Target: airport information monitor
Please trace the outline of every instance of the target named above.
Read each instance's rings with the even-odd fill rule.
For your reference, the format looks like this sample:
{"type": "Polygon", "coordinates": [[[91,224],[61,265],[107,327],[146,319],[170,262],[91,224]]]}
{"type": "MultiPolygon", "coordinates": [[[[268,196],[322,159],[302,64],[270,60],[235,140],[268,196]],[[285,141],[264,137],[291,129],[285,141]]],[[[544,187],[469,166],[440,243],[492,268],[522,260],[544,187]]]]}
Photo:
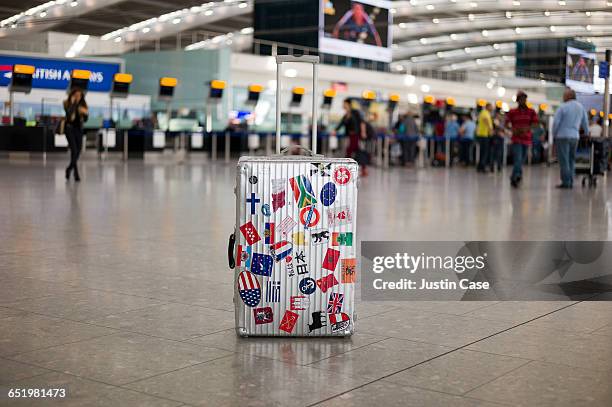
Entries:
{"type": "Polygon", "coordinates": [[[319,49],[321,52],[390,63],[392,59],[391,40],[391,23],[390,2],[377,0],[362,0],[358,1],[346,0],[321,0],[322,9],[320,15],[319,49]]]}
{"type": "Polygon", "coordinates": [[[578,92],[590,93],[594,92],[594,69],[596,62],[596,56],[594,52],[568,46],[567,48],[566,61],[566,85],[578,92]]]}

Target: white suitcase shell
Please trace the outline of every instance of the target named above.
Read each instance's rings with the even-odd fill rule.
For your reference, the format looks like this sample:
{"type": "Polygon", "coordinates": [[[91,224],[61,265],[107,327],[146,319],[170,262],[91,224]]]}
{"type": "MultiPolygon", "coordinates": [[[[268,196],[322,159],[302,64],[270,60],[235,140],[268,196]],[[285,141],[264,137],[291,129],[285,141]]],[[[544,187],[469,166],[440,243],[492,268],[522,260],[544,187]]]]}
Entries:
{"type": "MultiPolygon", "coordinates": [[[[328,159],[316,154],[316,139],[317,98],[313,97],[313,123],[312,152],[305,156],[284,156],[280,150],[280,109],[277,108],[276,155],[269,157],[242,157],[238,163],[235,193],[237,199],[235,232],[230,238],[228,253],[230,267],[234,268],[236,333],[241,336],[345,336],[353,333],[355,318],[354,306],[357,257],[357,241],[356,230],[358,166],[354,160],[343,158],[328,159]]],[[[316,90],[318,57],[277,56],[277,85],[280,89],[280,65],[285,62],[306,62],[313,64],[313,95],[317,95],[316,90]]],[[[279,91],[276,106],[281,106],[279,91]]]]}
{"type": "Polygon", "coordinates": [[[271,157],[244,157],[239,160],[236,185],[237,207],[236,247],[234,252],[236,289],[234,297],[237,334],[243,336],[259,335],[270,336],[316,336],[351,335],[354,324],[354,296],[356,277],[356,222],[358,165],[351,159],[322,159],[313,157],[292,156],[279,158],[271,157]]]}

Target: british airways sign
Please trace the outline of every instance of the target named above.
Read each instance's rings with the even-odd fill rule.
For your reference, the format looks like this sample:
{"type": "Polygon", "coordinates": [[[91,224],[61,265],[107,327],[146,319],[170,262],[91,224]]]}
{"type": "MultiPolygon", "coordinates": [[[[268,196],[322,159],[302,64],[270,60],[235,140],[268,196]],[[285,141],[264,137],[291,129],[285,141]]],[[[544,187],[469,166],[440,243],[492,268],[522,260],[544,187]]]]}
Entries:
{"type": "Polygon", "coordinates": [[[71,59],[57,59],[37,58],[13,55],[0,55],[0,86],[9,86],[12,70],[12,66],[18,64],[31,65],[35,67],[32,84],[32,88],[58,89],[65,90],[69,85],[72,70],[76,69],[89,70],[91,73],[89,85],[89,90],[93,91],[106,92],[110,91],[114,74],[120,72],[120,64],[116,63],[83,61],[71,59]]]}

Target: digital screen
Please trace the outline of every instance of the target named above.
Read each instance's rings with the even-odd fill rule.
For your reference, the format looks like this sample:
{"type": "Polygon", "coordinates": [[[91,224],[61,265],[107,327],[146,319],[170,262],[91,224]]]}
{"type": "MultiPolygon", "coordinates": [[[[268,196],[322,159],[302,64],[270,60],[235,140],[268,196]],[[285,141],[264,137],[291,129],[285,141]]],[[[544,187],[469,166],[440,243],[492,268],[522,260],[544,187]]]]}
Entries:
{"type": "Polygon", "coordinates": [[[222,98],[223,94],[223,89],[211,88],[210,87],[209,97],[213,99],[218,99],[222,98]]]}
{"type": "Polygon", "coordinates": [[[19,73],[13,73],[12,84],[13,88],[16,90],[25,90],[29,91],[29,90],[32,86],[32,75],[19,73]]]}
{"type": "Polygon", "coordinates": [[[390,29],[391,25],[390,2],[377,0],[321,0],[321,27],[319,39],[319,48],[321,52],[385,62],[391,62],[392,57],[390,29]]]}
{"type": "Polygon", "coordinates": [[[252,103],[256,103],[258,102],[260,93],[259,92],[255,92],[249,91],[248,94],[247,102],[252,103]]]}
{"type": "Polygon", "coordinates": [[[127,95],[129,91],[129,83],[121,82],[113,82],[112,92],[114,96],[127,96],[127,95]]]}
{"type": "Polygon", "coordinates": [[[87,90],[88,89],[89,79],[72,78],[70,84],[70,89],[78,88],[83,90],[87,90]]]}
{"type": "Polygon", "coordinates": [[[159,91],[159,96],[162,97],[172,97],[174,92],[174,87],[166,86],[160,86],[159,91]]]}
{"type": "Polygon", "coordinates": [[[596,58],[595,54],[593,52],[587,51],[572,47],[567,47],[566,64],[566,85],[578,92],[594,93],[594,70],[596,58]]]}

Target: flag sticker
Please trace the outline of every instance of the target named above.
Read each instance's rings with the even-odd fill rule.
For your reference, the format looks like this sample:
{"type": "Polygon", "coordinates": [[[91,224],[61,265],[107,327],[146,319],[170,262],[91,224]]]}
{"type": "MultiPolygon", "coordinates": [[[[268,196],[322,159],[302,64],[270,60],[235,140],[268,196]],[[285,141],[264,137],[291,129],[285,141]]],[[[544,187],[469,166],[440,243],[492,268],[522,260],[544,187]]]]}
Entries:
{"type": "Polygon", "coordinates": [[[253,253],[251,261],[251,266],[250,271],[254,274],[269,277],[271,276],[274,262],[272,256],[266,254],[258,253],[253,253]]]}
{"type": "Polygon", "coordinates": [[[241,298],[246,305],[250,307],[254,307],[260,303],[261,297],[261,291],[259,283],[255,276],[251,273],[247,271],[244,271],[239,274],[238,279],[238,284],[239,294],[241,298]]]}
{"type": "Polygon", "coordinates": [[[240,230],[249,245],[252,245],[260,240],[261,240],[261,238],[252,222],[250,221],[241,226],[240,225],[240,230]]]}
{"type": "Polygon", "coordinates": [[[265,297],[266,302],[270,303],[279,302],[280,300],[280,292],[281,282],[279,281],[268,281],[266,284],[266,299],[265,297]]]}
{"type": "Polygon", "coordinates": [[[337,193],[337,189],[335,184],[331,182],[327,182],[322,188],[320,195],[321,203],[325,206],[331,206],[334,202],[336,198],[337,193]]]}
{"type": "Polygon", "coordinates": [[[286,179],[272,179],[271,182],[272,209],[273,212],[275,212],[286,205],[286,179]]]}
{"type": "Polygon", "coordinates": [[[357,262],[356,258],[351,258],[347,259],[341,259],[341,279],[342,283],[355,283],[356,277],[356,264],[357,262]]]}
{"type": "Polygon", "coordinates": [[[275,239],[275,223],[271,222],[266,222],[265,225],[264,236],[265,244],[270,244],[274,243],[275,239]]]}
{"type": "Polygon", "coordinates": [[[339,283],[333,274],[329,274],[329,275],[320,279],[316,281],[317,286],[321,289],[321,291],[325,293],[327,290],[339,283]]]}
{"type": "Polygon", "coordinates": [[[270,251],[276,262],[278,262],[284,259],[291,254],[292,250],[292,243],[283,240],[270,245],[270,251]]]}
{"type": "Polygon", "coordinates": [[[264,307],[262,308],[254,308],[253,311],[255,323],[257,325],[267,324],[273,322],[273,312],[271,307],[264,307]]]}
{"type": "Polygon", "coordinates": [[[251,269],[250,268],[252,247],[248,246],[238,245],[237,248],[236,263],[236,267],[243,267],[247,270],[251,269]]]}
{"type": "Polygon", "coordinates": [[[295,200],[299,208],[303,208],[317,203],[316,197],[313,190],[310,182],[307,177],[303,175],[298,176],[294,177],[289,180],[291,188],[292,188],[295,200]]]}
{"type": "Polygon", "coordinates": [[[284,315],[280,323],[279,328],[279,329],[284,331],[291,334],[297,322],[297,320],[299,316],[300,315],[296,313],[289,310],[286,310],[284,315]]]}
{"type": "Polygon", "coordinates": [[[334,172],[334,181],[339,185],[343,185],[347,184],[350,180],[351,178],[351,174],[348,168],[343,166],[337,168],[334,172]]]}
{"type": "Polygon", "coordinates": [[[337,314],[341,312],[342,307],[344,298],[344,294],[336,293],[330,293],[329,301],[328,302],[327,313],[330,314],[337,314]]]}
{"type": "Polygon", "coordinates": [[[341,233],[337,232],[333,232],[332,235],[332,246],[352,246],[353,244],[353,233],[351,232],[347,232],[341,233]]]}
{"type": "Polygon", "coordinates": [[[340,256],[340,251],[330,248],[328,248],[322,265],[323,268],[333,272],[335,269],[339,260],[340,256]]]}

